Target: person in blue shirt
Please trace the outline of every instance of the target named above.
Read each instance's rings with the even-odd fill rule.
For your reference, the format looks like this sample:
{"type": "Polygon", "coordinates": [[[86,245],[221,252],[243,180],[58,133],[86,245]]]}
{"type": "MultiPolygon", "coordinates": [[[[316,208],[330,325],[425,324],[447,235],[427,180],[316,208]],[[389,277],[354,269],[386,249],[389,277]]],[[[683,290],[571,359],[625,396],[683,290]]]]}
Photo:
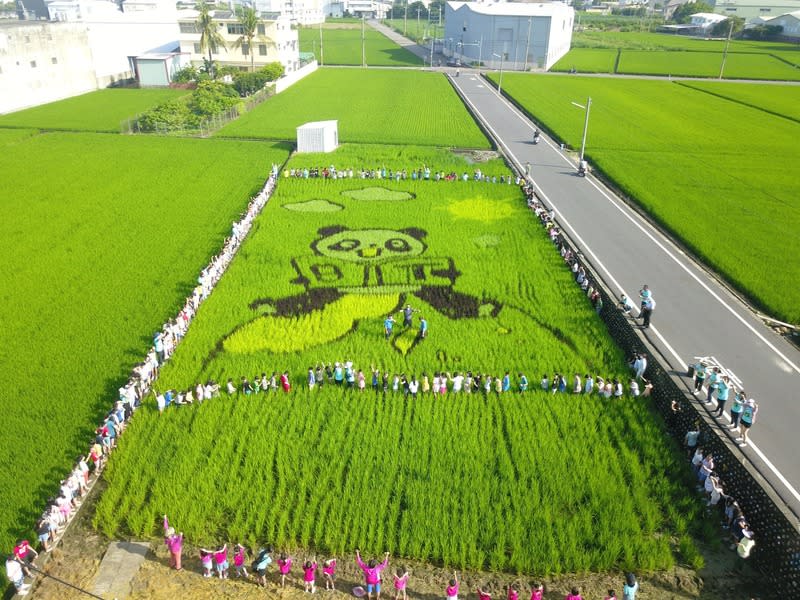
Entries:
{"type": "Polygon", "coordinates": [[[528,389],[528,380],[526,376],[522,373],[518,373],[519,381],[519,391],[522,392],[526,392],[528,389]]]}
{"type": "Polygon", "coordinates": [[[625,585],[623,587],[622,600],[634,600],[637,592],[639,588],[638,583],[634,574],[632,573],[627,573],[625,577],[626,577],[625,585]]]}
{"type": "Polygon", "coordinates": [[[509,372],[506,372],[502,380],[502,392],[506,392],[510,391],[511,385],[509,372]]]}
{"type": "Polygon", "coordinates": [[[717,383],[717,409],[713,416],[718,417],[722,417],[724,412],[724,408],[729,396],[729,392],[730,388],[727,376],[722,376],[717,383]]]}
{"type": "Polygon", "coordinates": [[[392,315],[388,315],[384,322],[384,327],[385,337],[387,340],[391,337],[393,330],[394,323],[394,319],[392,315]]]}
{"type": "Polygon", "coordinates": [[[427,321],[424,317],[420,317],[419,336],[421,339],[425,339],[427,337],[427,333],[428,327],[427,321]]]}
{"type": "Polygon", "coordinates": [[[334,370],[334,383],[337,385],[342,385],[344,378],[344,372],[342,366],[339,362],[336,362],[334,370]]]}

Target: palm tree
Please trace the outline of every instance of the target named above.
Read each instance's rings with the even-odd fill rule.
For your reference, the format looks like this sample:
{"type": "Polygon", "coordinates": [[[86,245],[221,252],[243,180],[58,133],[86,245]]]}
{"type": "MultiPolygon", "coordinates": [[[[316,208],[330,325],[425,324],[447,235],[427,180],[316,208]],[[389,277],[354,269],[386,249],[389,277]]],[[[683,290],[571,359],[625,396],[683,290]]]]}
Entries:
{"type": "Polygon", "coordinates": [[[200,34],[200,50],[208,52],[208,61],[207,68],[213,79],[213,61],[212,52],[220,48],[226,49],[225,39],[218,30],[217,23],[215,23],[211,14],[209,5],[202,1],[198,6],[199,13],[196,23],[197,30],[200,34]]]}
{"type": "Polygon", "coordinates": [[[250,57],[251,67],[251,71],[254,71],[254,48],[253,43],[255,39],[271,44],[274,42],[268,37],[258,34],[259,18],[258,14],[255,8],[251,6],[249,7],[242,7],[239,13],[238,18],[239,24],[242,29],[242,33],[234,43],[234,48],[240,48],[246,45],[250,57]]]}

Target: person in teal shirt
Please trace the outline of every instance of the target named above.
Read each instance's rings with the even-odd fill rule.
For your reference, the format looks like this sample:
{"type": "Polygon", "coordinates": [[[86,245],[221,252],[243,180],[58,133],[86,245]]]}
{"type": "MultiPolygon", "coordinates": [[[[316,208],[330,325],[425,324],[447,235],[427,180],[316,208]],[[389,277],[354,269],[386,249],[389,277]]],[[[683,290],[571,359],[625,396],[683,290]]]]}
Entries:
{"type": "Polygon", "coordinates": [[[522,373],[518,373],[519,379],[519,390],[520,392],[524,392],[528,390],[528,380],[526,376],[522,373]]]}
{"type": "Polygon", "coordinates": [[[626,573],[626,579],[625,584],[623,587],[622,600],[634,600],[637,592],[639,588],[638,583],[634,574],[632,573],[626,573]]]}
{"type": "Polygon", "coordinates": [[[509,372],[506,372],[502,380],[502,392],[506,392],[510,391],[511,385],[509,372]]]}
{"type": "Polygon", "coordinates": [[[717,384],[717,409],[713,416],[718,417],[723,417],[724,408],[729,396],[729,391],[728,376],[722,376],[717,384]]]}

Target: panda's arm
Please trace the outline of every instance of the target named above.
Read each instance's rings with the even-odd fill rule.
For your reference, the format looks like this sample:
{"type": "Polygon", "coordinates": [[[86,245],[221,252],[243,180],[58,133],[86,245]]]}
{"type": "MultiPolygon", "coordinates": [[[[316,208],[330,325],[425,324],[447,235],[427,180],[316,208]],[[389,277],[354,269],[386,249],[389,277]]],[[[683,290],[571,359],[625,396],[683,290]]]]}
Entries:
{"type": "Polygon", "coordinates": [[[275,316],[297,316],[321,309],[340,298],[342,294],[335,288],[312,288],[300,294],[278,299],[262,298],[250,303],[249,307],[254,310],[260,310],[275,316]]]}
{"type": "Polygon", "coordinates": [[[450,319],[473,318],[485,316],[496,317],[502,307],[502,303],[489,299],[482,299],[456,291],[446,286],[430,286],[422,288],[414,294],[450,319]]]}

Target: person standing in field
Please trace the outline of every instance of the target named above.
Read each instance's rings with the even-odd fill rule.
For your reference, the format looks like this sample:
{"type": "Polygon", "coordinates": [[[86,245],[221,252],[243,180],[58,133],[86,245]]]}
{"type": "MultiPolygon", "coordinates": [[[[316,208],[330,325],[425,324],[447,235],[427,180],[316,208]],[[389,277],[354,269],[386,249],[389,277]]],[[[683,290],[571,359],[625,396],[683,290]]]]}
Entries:
{"type": "Polygon", "coordinates": [[[409,577],[409,573],[405,567],[400,567],[393,576],[394,578],[395,600],[407,600],[406,588],[409,577]]]}
{"type": "Polygon", "coordinates": [[[323,564],[323,569],[322,569],[325,582],[325,586],[326,590],[335,590],[335,577],[336,565],[337,563],[336,558],[328,558],[323,564]]]}
{"type": "Polygon", "coordinates": [[[183,533],[176,534],[174,528],[169,525],[168,519],[166,514],[163,515],[163,526],[165,533],[165,544],[169,550],[170,554],[170,566],[177,571],[183,570],[181,562],[182,556],[183,533]]]}
{"type": "Polygon", "coordinates": [[[491,600],[491,595],[489,592],[482,590],[479,586],[477,589],[478,596],[478,600],[491,600]]]}
{"type": "Polygon", "coordinates": [[[367,587],[367,594],[368,600],[372,600],[372,595],[374,590],[376,600],[379,600],[381,588],[381,571],[388,565],[389,555],[388,550],[384,555],[384,561],[378,565],[376,558],[371,558],[366,565],[361,558],[360,551],[356,548],[356,553],[357,563],[364,573],[367,587]]]}
{"type": "Polygon", "coordinates": [[[419,312],[419,310],[412,308],[410,304],[407,304],[405,308],[402,309],[403,319],[404,319],[403,323],[405,328],[412,328],[413,314],[415,312],[419,312]]]}
{"type": "Polygon", "coordinates": [[[268,547],[260,550],[252,565],[253,570],[257,577],[257,584],[266,587],[266,572],[269,565],[272,561],[270,554],[272,548],[268,547]]]}
{"type": "Polygon", "coordinates": [[[519,383],[519,391],[522,392],[526,392],[528,389],[529,383],[527,378],[522,372],[518,373],[519,383]]]}
{"type": "Polygon", "coordinates": [[[518,592],[513,585],[509,585],[508,587],[507,596],[507,600],[519,600],[519,594],[518,592]]]}
{"type": "Polygon", "coordinates": [[[449,582],[449,584],[446,589],[446,600],[458,600],[459,583],[457,572],[453,571],[453,578],[449,582]]]}
{"type": "Polygon", "coordinates": [[[280,377],[280,383],[282,388],[285,393],[289,393],[291,389],[291,385],[289,377],[289,371],[284,371],[280,377]]]}
{"type": "Polygon", "coordinates": [[[384,329],[385,339],[388,340],[390,339],[393,332],[393,328],[395,321],[391,314],[386,317],[384,321],[384,329]]]}
{"type": "Polygon", "coordinates": [[[227,544],[224,544],[223,547],[214,552],[214,561],[216,570],[220,579],[227,579],[228,577],[229,564],[227,556],[227,544]]]}
{"type": "Polygon", "coordinates": [[[204,548],[199,548],[199,553],[202,569],[203,567],[203,577],[208,578],[212,577],[213,573],[213,551],[208,550],[204,548]]]}
{"type": "Polygon", "coordinates": [[[285,587],[285,583],[286,579],[290,572],[292,563],[292,558],[282,553],[277,562],[278,567],[281,578],[281,587],[285,587]]]}
{"type": "Polygon", "coordinates": [[[577,587],[572,587],[570,593],[566,596],[565,600],[582,600],[579,590],[577,587]]]}
{"type": "Polygon", "coordinates": [[[317,567],[316,561],[307,560],[303,566],[304,574],[304,591],[306,592],[315,593],[315,575],[317,567]]]}
{"type": "Polygon", "coordinates": [[[427,321],[424,316],[421,316],[420,318],[419,333],[419,337],[424,340],[427,336],[428,329],[428,325],[427,321]]]}

